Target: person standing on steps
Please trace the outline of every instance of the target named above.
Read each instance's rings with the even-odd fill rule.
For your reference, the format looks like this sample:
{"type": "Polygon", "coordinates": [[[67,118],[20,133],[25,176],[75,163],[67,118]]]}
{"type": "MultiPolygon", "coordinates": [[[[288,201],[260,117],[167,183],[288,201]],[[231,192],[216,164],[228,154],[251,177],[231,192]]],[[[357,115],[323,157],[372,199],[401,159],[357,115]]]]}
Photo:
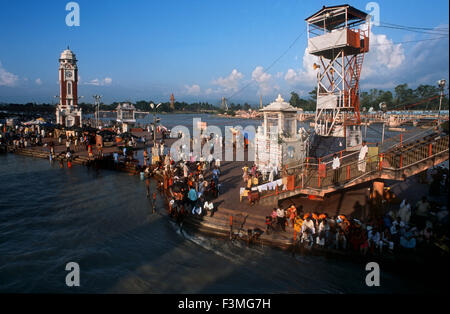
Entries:
{"type": "Polygon", "coordinates": [[[337,154],[334,154],[332,163],[333,175],[333,183],[336,187],[337,186],[339,185],[340,169],[340,159],[337,154]]]}
{"type": "Polygon", "coordinates": [[[366,170],[366,159],[368,151],[368,147],[365,140],[364,142],[363,140],[362,145],[358,158],[358,170],[362,172],[365,172],[366,170]]]}

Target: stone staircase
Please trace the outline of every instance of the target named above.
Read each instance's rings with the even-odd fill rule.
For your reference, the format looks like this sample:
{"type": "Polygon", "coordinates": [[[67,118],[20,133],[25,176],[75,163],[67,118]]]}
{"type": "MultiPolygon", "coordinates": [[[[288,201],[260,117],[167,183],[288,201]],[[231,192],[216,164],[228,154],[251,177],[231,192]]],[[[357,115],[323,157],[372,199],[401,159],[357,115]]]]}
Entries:
{"type": "MultiPolygon", "coordinates": [[[[14,153],[20,155],[37,158],[49,159],[49,152],[35,147],[30,147],[28,148],[10,149],[9,151],[14,153]]],[[[107,169],[120,171],[135,174],[139,174],[134,164],[123,164],[119,167],[114,167],[112,162],[99,163],[103,169],[107,169]]],[[[90,160],[88,156],[79,155],[75,152],[72,158],[72,164],[77,165],[82,165],[86,166],[95,161],[95,159],[90,160]]],[[[58,154],[52,159],[66,161],[65,154],[66,153],[62,152],[58,154]]]]}

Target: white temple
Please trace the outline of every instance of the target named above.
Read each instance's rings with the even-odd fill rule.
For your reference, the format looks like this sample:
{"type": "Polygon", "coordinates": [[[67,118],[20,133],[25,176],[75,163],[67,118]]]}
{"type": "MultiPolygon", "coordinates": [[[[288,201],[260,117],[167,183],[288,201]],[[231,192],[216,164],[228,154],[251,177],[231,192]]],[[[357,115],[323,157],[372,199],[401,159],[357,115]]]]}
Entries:
{"type": "Polygon", "coordinates": [[[262,171],[270,171],[275,167],[280,171],[284,166],[291,167],[297,165],[303,162],[307,156],[308,140],[306,132],[303,128],[297,130],[297,117],[298,109],[294,108],[279,95],[277,99],[269,105],[260,110],[264,115],[264,120],[263,125],[258,127],[255,139],[255,162],[257,167],[262,171]]]}

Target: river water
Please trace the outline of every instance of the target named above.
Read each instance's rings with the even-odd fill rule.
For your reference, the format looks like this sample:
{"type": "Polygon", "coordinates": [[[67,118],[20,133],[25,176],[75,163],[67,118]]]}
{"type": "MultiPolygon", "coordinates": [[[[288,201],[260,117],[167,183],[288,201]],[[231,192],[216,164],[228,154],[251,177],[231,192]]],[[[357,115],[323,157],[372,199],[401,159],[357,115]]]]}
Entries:
{"type": "Polygon", "coordinates": [[[423,283],[425,279],[391,273],[382,269],[380,287],[368,287],[365,283],[366,274],[365,265],[352,262],[327,259],[323,257],[293,257],[288,253],[266,247],[247,248],[244,244],[181,231],[163,214],[164,208],[161,198],[157,198],[157,213],[152,215],[149,201],[146,197],[145,183],[136,176],[104,170],[97,172],[82,166],[62,168],[45,160],[3,153],[0,157],[0,292],[106,293],[110,292],[133,293],[139,292],[152,293],[367,293],[412,292],[431,291],[423,283]],[[70,262],[77,262],[80,267],[80,287],[68,287],[65,283],[67,272],[64,267],[70,262]]]}

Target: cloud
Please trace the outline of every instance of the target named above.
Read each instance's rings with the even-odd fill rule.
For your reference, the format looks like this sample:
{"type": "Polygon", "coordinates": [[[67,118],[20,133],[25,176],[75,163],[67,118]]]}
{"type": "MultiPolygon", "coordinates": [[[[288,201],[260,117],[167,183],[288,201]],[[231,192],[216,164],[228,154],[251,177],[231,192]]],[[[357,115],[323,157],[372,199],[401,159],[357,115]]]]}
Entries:
{"type": "Polygon", "coordinates": [[[275,87],[274,86],[272,80],[272,75],[264,72],[264,68],[261,66],[257,66],[252,73],[252,80],[256,81],[259,87],[258,92],[259,94],[264,96],[267,95],[272,92],[275,87]]]}
{"type": "Polygon", "coordinates": [[[19,78],[18,76],[5,70],[3,67],[1,61],[0,63],[0,86],[6,86],[10,87],[15,86],[19,78]]]}
{"type": "MultiPolygon", "coordinates": [[[[400,84],[406,83],[411,87],[416,87],[421,84],[436,85],[436,80],[449,77],[449,61],[448,38],[428,41],[423,41],[395,44],[383,35],[375,35],[371,34],[371,39],[370,50],[366,57],[363,67],[361,78],[361,89],[367,89],[372,88],[391,89],[400,84]]],[[[420,40],[424,38],[410,38],[408,40],[420,40]]],[[[437,27],[448,27],[449,24],[437,27]]]]}
{"type": "Polygon", "coordinates": [[[35,81],[36,84],[38,85],[42,85],[42,82],[40,78],[37,78],[35,81]]]}
{"type": "Polygon", "coordinates": [[[287,83],[292,86],[298,86],[313,85],[316,81],[316,70],[313,69],[313,64],[317,62],[317,57],[308,53],[307,47],[304,52],[302,64],[304,69],[295,70],[291,68],[287,71],[284,78],[287,83]]]}
{"type": "Polygon", "coordinates": [[[109,77],[107,77],[101,80],[100,80],[97,78],[83,84],[87,85],[102,86],[104,86],[111,85],[112,81],[113,80],[109,77]]]}
{"type": "Polygon", "coordinates": [[[201,91],[201,89],[199,85],[195,84],[191,85],[193,86],[185,85],[186,91],[187,94],[192,95],[199,95],[201,91]]]}
{"type": "Polygon", "coordinates": [[[240,81],[245,76],[236,69],[233,69],[230,75],[224,78],[220,77],[212,82],[214,85],[218,85],[221,89],[220,92],[225,92],[232,91],[234,92],[238,90],[240,81]]]}
{"type": "Polygon", "coordinates": [[[390,77],[391,73],[401,66],[406,59],[405,52],[401,44],[396,44],[384,34],[375,34],[371,32],[370,37],[369,51],[365,56],[361,75],[361,79],[370,81],[373,78],[378,78],[382,76],[390,77]]]}

